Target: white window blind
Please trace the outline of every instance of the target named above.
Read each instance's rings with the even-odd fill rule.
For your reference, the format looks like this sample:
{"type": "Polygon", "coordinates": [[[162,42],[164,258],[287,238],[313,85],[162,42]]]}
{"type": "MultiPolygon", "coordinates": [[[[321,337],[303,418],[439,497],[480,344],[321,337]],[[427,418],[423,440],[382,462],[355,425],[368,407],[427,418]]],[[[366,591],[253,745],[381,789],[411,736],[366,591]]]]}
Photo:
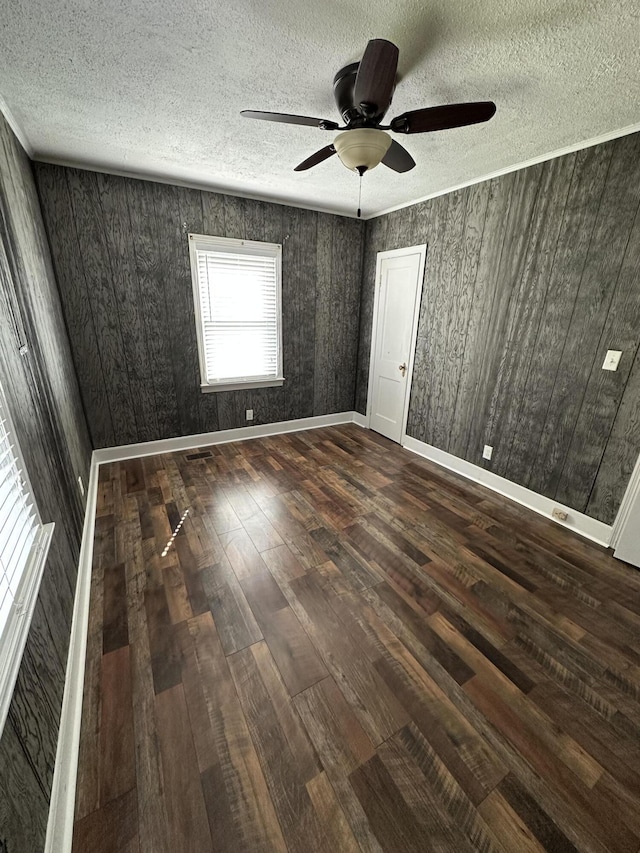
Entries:
{"type": "Polygon", "coordinates": [[[248,384],[280,384],[282,380],[281,331],[281,249],[280,245],[193,235],[189,235],[202,381],[203,386],[232,386],[248,384]]]}
{"type": "Polygon", "coordinates": [[[17,598],[19,584],[28,560],[38,527],[37,515],[32,501],[24,486],[22,470],[18,466],[15,448],[8,429],[8,423],[2,399],[0,399],[0,635],[8,621],[12,608],[19,605],[17,598]]]}
{"type": "Polygon", "coordinates": [[[31,495],[29,483],[21,462],[21,457],[1,387],[0,390],[0,736],[5,721],[26,640],[48,547],[54,525],[42,526],[37,509],[31,495]]]}

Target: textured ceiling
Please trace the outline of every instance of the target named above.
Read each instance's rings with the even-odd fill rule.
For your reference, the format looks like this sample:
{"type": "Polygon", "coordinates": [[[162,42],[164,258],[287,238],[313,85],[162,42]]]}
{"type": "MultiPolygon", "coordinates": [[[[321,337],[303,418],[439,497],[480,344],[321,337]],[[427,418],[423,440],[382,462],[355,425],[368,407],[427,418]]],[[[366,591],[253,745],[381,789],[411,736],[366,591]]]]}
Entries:
{"type": "Polygon", "coordinates": [[[332,94],[332,77],[341,66],[359,59],[369,38],[386,37],[400,46],[399,82],[389,116],[420,107],[469,100],[495,100],[499,112],[487,125],[416,136],[398,136],[419,165],[403,176],[380,166],[363,178],[363,216],[369,216],[529,160],[640,123],[639,0],[424,0],[392,3],[387,0],[234,0],[193,0],[144,2],[140,0],[1,0],[0,93],[36,158],[183,182],[354,215],[359,180],[334,157],[307,173],[293,173],[294,165],[331,141],[332,134],[315,129],[246,120],[238,114],[242,108],[294,112],[338,120],[332,94]]]}

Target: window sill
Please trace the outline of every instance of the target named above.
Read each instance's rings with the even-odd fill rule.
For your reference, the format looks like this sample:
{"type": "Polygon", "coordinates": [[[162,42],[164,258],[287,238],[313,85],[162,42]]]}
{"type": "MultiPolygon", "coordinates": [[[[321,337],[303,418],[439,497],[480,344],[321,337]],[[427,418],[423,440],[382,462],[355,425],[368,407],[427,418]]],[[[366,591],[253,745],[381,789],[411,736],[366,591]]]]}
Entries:
{"type": "Polygon", "coordinates": [[[54,529],[54,523],[42,525],[35,541],[31,558],[26,568],[18,590],[18,600],[20,604],[15,608],[2,636],[2,645],[0,657],[0,736],[1,736],[13,695],[39,591],[41,581],[54,529]]]}
{"type": "Polygon", "coordinates": [[[226,391],[252,389],[282,386],[285,380],[283,376],[277,378],[262,380],[255,380],[231,382],[224,382],[212,384],[201,384],[201,389],[202,393],[210,393],[226,391]]]}

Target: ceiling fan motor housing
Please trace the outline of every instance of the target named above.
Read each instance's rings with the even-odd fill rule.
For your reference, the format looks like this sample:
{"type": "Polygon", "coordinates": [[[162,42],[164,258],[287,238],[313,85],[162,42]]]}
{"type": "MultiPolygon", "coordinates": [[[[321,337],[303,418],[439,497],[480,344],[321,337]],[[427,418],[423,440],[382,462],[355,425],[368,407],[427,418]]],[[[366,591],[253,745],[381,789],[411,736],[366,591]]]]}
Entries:
{"type": "Polygon", "coordinates": [[[362,117],[354,105],[354,90],[356,77],[359,63],[355,62],[348,65],[339,70],[334,78],[333,85],[335,100],[340,114],[347,125],[353,121],[362,117]]]}
{"type": "Polygon", "coordinates": [[[345,123],[351,127],[375,127],[379,125],[390,104],[390,100],[384,109],[379,109],[376,104],[355,104],[355,87],[358,70],[360,66],[359,61],[348,65],[339,70],[333,80],[334,97],[339,111],[345,123]]]}

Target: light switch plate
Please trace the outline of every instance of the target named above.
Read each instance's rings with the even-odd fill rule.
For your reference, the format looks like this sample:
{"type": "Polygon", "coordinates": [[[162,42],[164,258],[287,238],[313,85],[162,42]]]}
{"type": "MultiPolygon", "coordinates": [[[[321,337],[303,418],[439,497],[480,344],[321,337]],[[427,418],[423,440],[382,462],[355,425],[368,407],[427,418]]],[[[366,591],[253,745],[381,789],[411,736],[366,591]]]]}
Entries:
{"type": "Polygon", "coordinates": [[[603,370],[615,371],[617,370],[622,353],[622,351],[608,350],[602,367],[603,370]]]}
{"type": "Polygon", "coordinates": [[[484,445],[483,453],[482,455],[484,459],[491,460],[492,456],[493,447],[488,445],[484,445]]]}

